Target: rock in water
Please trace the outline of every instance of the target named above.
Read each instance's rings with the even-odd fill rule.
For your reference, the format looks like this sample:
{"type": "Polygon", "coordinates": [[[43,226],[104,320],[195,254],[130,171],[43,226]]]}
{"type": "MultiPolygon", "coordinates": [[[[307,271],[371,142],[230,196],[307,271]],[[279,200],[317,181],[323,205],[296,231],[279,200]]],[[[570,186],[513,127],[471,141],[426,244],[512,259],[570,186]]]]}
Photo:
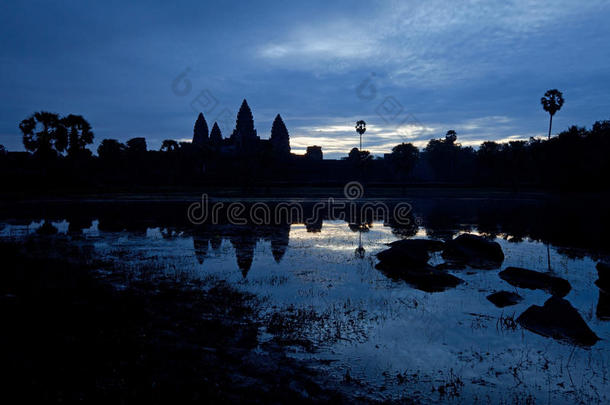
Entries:
{"type": "Polygon", "coordinates": [[[378,253],[377,256],[379,263],[375,267],[380,270],[387,276],[395,280],[403,280],[417,289],[428,292],[439,292],[456,286],[464,281],[446,272],[437,269],[427,264],[430,257],[430,251],[440,251],[444,245],[441,241],[418,239],[412,239],[410,240],[401,240],[393,242],[389,244],[390,248],[378,253]]]}
{"type": "Polygon", "coordinates": [[[598,336],[591,330],[575,308],[565,299],[553,296],[547,300],[542,307],[535,305],[531,306],[517,318],[517,322],[523,327],[533,332],[541,335],[571,342],[571,343],[583,346],[592,346],[599,340],[598,336]]]}
{"type": "Polygon", "coordinates": [[[445,262],[439,264],[435,266],[436,269],[441,270],[464,270],[466,267],[466,265],[462,263],[449,262],[445,262]]]}
{"type": "Polygon", "coordinates": [[[388,246],[408,249],[423,250],[430,252],[435,251],[439,251],[443,250],[444,246],[444,242],[436,240],[426,239],[402,239],[404,240],[399,240],[389,243],[388,246]]]}
{"type": "Polygon", "coordinates": [[[463,234],[446,243],[442,254],[443,258],[449,262],[462,263],[476,268],[487,269],[491,269],[498,268],[502,263],[504,259],[504,255],[500,245],[496,242],[492,241],[480,236],[469,234],[463,234]]]}
{"type": "Polygon", "coordinates": [[[605,291],[599,290],[599,296],[598,301],[596,309],[596,314],[598,318],[605,321],[610,319],[610,294],[603,292],[605,291]]]}
{"type": "MultiPolygon", "coordinates": [[[[394,267],[399,268],[422,268],[426,266],[430,256],[427,247],[423,244],[402,243],[390,245],[390,248],[378,253],[377,257],[386,268],[394,267]]],[[[413,242],[405,240],[399,242],[413,242]]]]}
{"type": "Polygon", "coordinates": [[[522,301],[523,298],[518,294],[513,292],[503,291],[498,292],[494,293],[487,296],[487,299],[495,305],[496,307],[503,308],[503,307],[515,305],[522,301]]]}
{"type": "Polygon", "coordinates": [[[568,294],[571,289],[571,285],[567,280],[532,270],[514,267],[509,267],[499,273],[499,276],[510,284],[517,287],[531,289],[540,289],[549,293],[554,296],[563,297],[568,294]]]}
{"type": "Polygon", "coordinates": [[[596,267],[598,274],[598,279],[595,283],[599,288],[605,292],[610,294],[610,264],[599,262],[596,267]]]}
{"type": "Polygon", "coordinates": [[[455,287],[463,282],[463,280],[447,272],[438,270],[431,266],[427,265],[423,268],[408,268],[398,269],[394,267],[386,268],[382,262],[375,267],[380,270],[388,277],[394,280],[402,280],[417,289],[427,292],[440,292],[455,287]]]}

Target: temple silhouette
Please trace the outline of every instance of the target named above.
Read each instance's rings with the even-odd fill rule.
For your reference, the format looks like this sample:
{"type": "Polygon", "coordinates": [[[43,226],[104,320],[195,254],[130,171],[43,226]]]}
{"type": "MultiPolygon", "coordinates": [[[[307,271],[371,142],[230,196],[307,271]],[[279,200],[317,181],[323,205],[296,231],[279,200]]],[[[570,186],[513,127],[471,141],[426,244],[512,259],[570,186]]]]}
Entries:
{"type": "Polygon", "coordinates": [[[212,130],[208,133],[208,125],[203,113],[199,113],[194,126],[192,144],[210,153],[215,158],[243,158],[265,157],[277,161],[284,161],[302,158],[310,160],[323,160],[322,147],[314,145],[307,147],[306,155],[296,155],[291,153],[289,134],[288,130],[281,116],[277,114],[273,122],[269,139],[261,139],[258,135],[254,125],[254,118],[246,99],[244,99],[238,112],[234,129],[229,137],[224,138],[216,121],[213,125],[212,130]]]}
{"type": "MultiPolygon", "coordinates": [[[[45,111],[34,112],[19,123],[26,151],[7,151],[0,144],[0,178],[6,190],[18,192],[53,192],[57,189],[74,191],[173,190],[195,187],[231,188],[238,187],[246,194],[265,192],[267,187],[331,187],[341,189],[348,182],[359,181],[370,189],[374,186],[398,189],[406,186],[441,187],[500,187],[513,189],[529,189],[610,190],[610,166],[606,157],[610,148],[610,120],[597,121],[589,128],[573,126],[548,139],[511,140],[505,143],[485,141],[477,148],[459,143],[457,131],[449,129],[444,136],[431,138],[424,148],[418,148],[413,143],[403,142],[392,147],[390,153],[375,156],[363,148],[354,133],[354,146],[344,157],[325,159],[320,145],[309,145],[303,155],[292,153],[289,131],[280,115],[275,116],[269,137],[261,137],[256,129],[252,110],[244,98],[231,133],[223,135],[217,122],[212,123],[211,131],[202,112],[196,118],[191,142],[164,139],[159,150],[150,150],[144,137],[132,138],[123,143],[119,139],[109,138],[101,140],[96,155],[86,147],[94,140],[93,127],[81,116],[71,114],[63,116],[45,111]]],[[[360,136],[364,133],[364,125],[356,125],[355,129],[360,136]]]]}

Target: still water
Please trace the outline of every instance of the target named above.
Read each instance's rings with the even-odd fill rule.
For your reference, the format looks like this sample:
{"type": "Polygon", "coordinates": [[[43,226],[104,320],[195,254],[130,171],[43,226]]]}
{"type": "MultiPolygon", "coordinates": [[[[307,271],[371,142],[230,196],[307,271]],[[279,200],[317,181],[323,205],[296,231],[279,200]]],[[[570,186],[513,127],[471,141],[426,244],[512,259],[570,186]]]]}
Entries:
{"type": "MultiPolygon", "coordinates": [[[[182,279],[224,280],[242,290],[254,293],[263,300],[262,309],[270,329],[260,331],[261,341],[281,334],[293,357],[310,361],[336,382],[360,381],[350,386],[357,394],[376,399],[418,398],[425,401],[485,402],[607,403],[610,397],[610,307],[608,297],[595,285],[598,275],[595,264],[609,258],[604,236],[608,219],[603,207],[538,199],[411,199],[413,222],[407,226],[396,226],[384,218],[367,218],[357,225],[333,218],[322,218],[315,223],[246,224],[236,225],[225,223],[195,226],[185,221],[182,204],[109,202],[73,205],[65,203],[16,209],[13,216],[6,212],[0,228],[1,238],[19,239],[34,233],[46,221],[57,229],[57,237],[69,237],[74,244],[87,245],[98,258],[122,261],[134,278],[160,275],[182,279]],[[498,269],[486,270],[467,268],[447,270],[465,282],[441,292],[428,293],[400,279],[391,279],[375,268],[377,253],[387,248],[387,243],[403,238],[448,240],[462,233],[485,234],[500,244],[506,258],[498,269]],[[601,340],[589,348],[529,332],[513,321],[531,305],[542,305],[550,296],[547,292],[513,287],[497,275],[509,265],[545,272],[568,280],[572,287],[566,298],[601,340]],[[500,290],[516,292],[524,299],[515,305],[497,309],[486,297],[500,290]]],[[[439,252],[432,254],[431,265],[444,263],[439,252]]],[[[129,280],[111,280],[118,289],[129,280]]]]}

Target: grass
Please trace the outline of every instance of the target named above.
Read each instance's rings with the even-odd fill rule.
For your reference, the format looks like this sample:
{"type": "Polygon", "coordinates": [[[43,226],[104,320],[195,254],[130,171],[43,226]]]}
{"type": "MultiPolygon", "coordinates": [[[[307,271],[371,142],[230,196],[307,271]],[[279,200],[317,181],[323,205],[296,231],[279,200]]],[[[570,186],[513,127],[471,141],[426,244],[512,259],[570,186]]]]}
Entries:
{"type": "Polygon", "coordinates": [[[207,402],[214,403],[264,403],[345,402],[346,398],[337,391],[323,388],[318,375],[309,368],[286,356],[282,346],[262,347],[258,341],[259,323],[256,316],[259,309],[256,297],[237,290],[222,282],[208,280],[206,284],[194,282],[185,284],[163,276],[129,281],[123,290],[112,288],[112,280],[126,280],[120,261],[106,262],[96,260],[88,246],[77,246],[61,239],[35,235],[22,243],[0,242],[0,252],[5,264],[0,274],[0,309],[3,321],[3,332],[0,336],[0,353],[5,370],[9,371],[1,395],[4,403],[32,401],[43,402],[128,403],[134,402],[161,403],[207,402]],[[104,273],[104,279],[94,276],[104,273]]]}
{"type": "Polygon", "coordinates": [[[519,325],[518,324],[515,319],[515,313],[509,316],[510,315],[504,315],[504,313],[502,313],[498,319],[496,325],[496,329],[500,330],[501,331],[513,331],[517,329],[519,325]]]}

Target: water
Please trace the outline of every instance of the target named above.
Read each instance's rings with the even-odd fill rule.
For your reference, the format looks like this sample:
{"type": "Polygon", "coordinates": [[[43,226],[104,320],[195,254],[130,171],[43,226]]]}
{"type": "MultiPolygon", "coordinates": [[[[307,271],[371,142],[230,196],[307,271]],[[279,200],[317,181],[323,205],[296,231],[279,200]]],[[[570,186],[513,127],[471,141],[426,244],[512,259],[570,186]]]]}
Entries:
{"type": "MultiPolygon", "coordinates": [[[[47,220],[57,228],[59,237],[68,236],[76,243],[91,246],[97,257],[118,259],[130,267],[137,278],[141,269],[154,262],[154,271],[182,279],[221,279],[265,299],[262,315],[269,320],[281,313],[279,329],[289,343],[291,355],[303,359],[326,360],[318,366],[328,374],[328,379],[345,385],[359,394],[378,399],[418,398],[425,401],[536,402],[563,403],[586,402],[607,402],[610,397],[610,326],[599,289],[594,283],[597,279],[596,262],[607,257],[603,240],[608,215],[591,208],[586,212],[571,203],[569,209],[545,200],[493,201],[486,199],[445,200],[412,199],[414,221],[407,227],[390,227],[387,220],[372,219],[363,227],[350,227],[346,221],[323,218],[320,224],[231,225],[227,223],[195,227],[185,223],[183,212],[173,205],[144,210],[111,203],[76,210],[70,206],[45,207],[46,215],[36,217],[36,208],[15,210],[19,214],[2,220],[0,237],[15,239],[34,233],[47,220]],[[449,270],[465,283],[437,294],[421,291],[403,281],[389,279],[375,267],[375,254],[386,248],[385,244],[400,238],[449,238],[464,232],[493,234],[506,256],[500,269],[490,270],[449,270]],[[544,272],[549,270],[549,253],[551,273],[569,281],[573,288],[566,298],[601,340],[589,349],[536,334],[510,322],[532,305],[543,305],[550,295],[542,291],[513,288],[497,275],[502,268],[516,266],[544,272]],[[524,299],[520,304],[499,309],[485,298],[498,290],[517,291],[524,299]],[[298,344],[302,338],[314,343],[314,348],[298,344]]],[[[429,263],[442,264],[443,258],[436,252],[429,263]]],[[[269,340],[274,335],[261,329],[261,340],[269,340]]]]}

